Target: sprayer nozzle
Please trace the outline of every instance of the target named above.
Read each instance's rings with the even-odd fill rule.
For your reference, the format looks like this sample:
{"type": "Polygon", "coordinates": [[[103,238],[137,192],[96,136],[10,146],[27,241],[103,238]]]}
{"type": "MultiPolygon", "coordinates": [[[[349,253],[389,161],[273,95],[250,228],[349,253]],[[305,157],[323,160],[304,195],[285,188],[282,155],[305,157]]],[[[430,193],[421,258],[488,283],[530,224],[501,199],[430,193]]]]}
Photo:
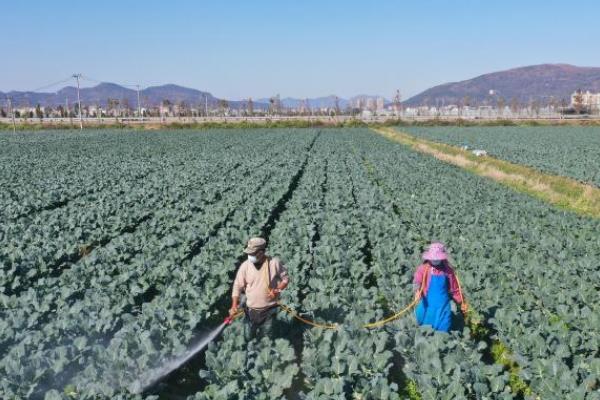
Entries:
{"type": "Polygon", "coordinates": [[[231,316],[227,316],[229,317],[225,318],[224,323],[227,325],[231,324],[233,322],[233,318],[231,316]]]}

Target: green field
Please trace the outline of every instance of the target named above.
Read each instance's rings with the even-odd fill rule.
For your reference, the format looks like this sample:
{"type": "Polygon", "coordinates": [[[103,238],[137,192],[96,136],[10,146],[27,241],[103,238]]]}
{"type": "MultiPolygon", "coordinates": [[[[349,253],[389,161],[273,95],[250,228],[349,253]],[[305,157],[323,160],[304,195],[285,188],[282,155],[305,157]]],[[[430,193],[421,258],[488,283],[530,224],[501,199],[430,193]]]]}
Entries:
{"type": "Polygon", "coordinates": [[[569,177],[585,183],[600,187],[600,128],[596,127],[558,126],[547,126],[543,127],[402,127],[401,130],[419,137],[456,146],[468,146],[472,149],[484,149],[492,156],[515,163],[530,166],[547,173],[569,177]]]}
{"type": "MultiPolygon", "coordinates": [[[[0,398],[93,399],[99,398],[292,399],[513,399],[537,395],[544,399],[600,399],[600,306],[597,301],[600,278],[600,221],[568,213],[390,141],[364,128],[323,129],[270,129],[130,132],[124,131],[59,131],[0,135],[0,398]],[[312,319],[341,326],[336,332],[307,327],[281,311],[277,316],[287,332],[245,343],[240,320],[234,322],[205,354],[142,394],[131,393],[134,383],[165,361],[183,353],[206,329],[220,324],[229,307],[231,283],[248,236],[266,236],[271,254],[281,257],[290,271],[291,285],[283,294],[283,302],[312,319]],[[461,326],[448,335],[417,327],[411,314],[376,330],[362,329],[362,325],[392,314],[412,301],[412,276],[425,246],[434,239],[447,243],[470,305],[484,324],[480,333],[461,326]],[[511,368],[498,362],[503,356],[513,364],[511,368]]],[[[536,154],[536,143],[521,146],[527,154],[536,154]]],[[[574,171],[587,171],[586,159],[574,171]]]]}

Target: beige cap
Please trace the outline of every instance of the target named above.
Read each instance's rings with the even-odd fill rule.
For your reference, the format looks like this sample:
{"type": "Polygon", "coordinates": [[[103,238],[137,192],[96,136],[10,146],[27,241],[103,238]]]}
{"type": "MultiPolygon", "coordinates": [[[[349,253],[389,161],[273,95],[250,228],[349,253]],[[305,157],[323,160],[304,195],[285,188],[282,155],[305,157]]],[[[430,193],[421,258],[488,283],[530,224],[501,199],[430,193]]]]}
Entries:
{"type": "Polygon", "coordinates": [[[265,250],[266,246],[266,242],[265,239],[258,237],[254,237],[249,240],[245,249],[244,248],[244,253],[249,254],[253,254],[260,250],[265,250]]]}

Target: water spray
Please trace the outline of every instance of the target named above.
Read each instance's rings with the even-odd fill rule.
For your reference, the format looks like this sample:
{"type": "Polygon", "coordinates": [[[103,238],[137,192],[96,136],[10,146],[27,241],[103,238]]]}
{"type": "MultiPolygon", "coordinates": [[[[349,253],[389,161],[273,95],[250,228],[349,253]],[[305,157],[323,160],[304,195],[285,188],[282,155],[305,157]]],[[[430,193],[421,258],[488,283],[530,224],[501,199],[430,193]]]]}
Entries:
{"type": "Polygon", "coordinates": [[[223,322],[195,345],[187,351],[184,354],[165,363],[161,366],[146,373],[130,385],[129,390],[131,393],[138,394],[142,393],[146,390],[154,385],[167,375],[179,368],[207,347],[209,343],[215,340],[222,332],[226,326],[231,324],[234,320],[243,314],[241,311],[232,316],[228,316],[223,322]]]}

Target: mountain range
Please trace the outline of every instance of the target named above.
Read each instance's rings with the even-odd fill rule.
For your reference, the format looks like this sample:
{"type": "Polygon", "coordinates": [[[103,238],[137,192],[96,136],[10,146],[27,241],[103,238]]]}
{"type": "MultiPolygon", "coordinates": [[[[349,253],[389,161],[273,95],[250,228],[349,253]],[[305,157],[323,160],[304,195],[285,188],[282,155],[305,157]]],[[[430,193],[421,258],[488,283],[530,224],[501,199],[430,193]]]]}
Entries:
{"type": "MultiPolygon", "coordinates": [[[[184,87],[172,84],[148,87],[139,91],[141,104],[145,107],[159,106],[164,100],[168,100],[173,104],[184,102],[189,105],[203,107],[207,102],[209,107],[217,107],[221,100],[208,92],[184,87]]],[[[38,105],[56,107],[67,103],[74,104],[77,99],[77,89],[71,85],[54,92],[11,91],[7,93],[0,92],[0,99],[11,97],[14,107],[32,107],[38,105]]],[[[126,101],[132,109],[137,107],[137,90],[111,83],[101,83],[95,86],[80,89],[80,96],[83,105],[99,105],[106,108],[110,98],[117,100],[122,104],[126,101]]],[[[281,105],[286,108],[298,108],[307,100],[311,108],[335,107],[336,95],[307,99],[285,98],[281,100],[281,105]]],[[[254,109],[268,109],[270,102],[270,98],[253,99],[254,109]]],[[[341,109],[345,108],[355,99],[359,97],[365,98],[369,97],[376,98],[377,96],[364,96],[354,96],[350,100],[338,98],[338,104],[341,109]]],[[[228,100],[228,106],[235,109],[246,107],[247,101],[228,100]]]]}
{"type": "MultiPolygon", "coordinates": [[[[566,64],[543,64],[517,68],[486,74],[465,81],[447,83],[433,87],[404,101],[405,106],[448,104],[461,104],[467,101],[472,105],[493,103],[502,97],[507,103],[513,99],[523,103],[534,100],[546,103],[553,99],[557,101],[568,99],[574,91],[579,89],[600,92],[600,68],[575,66],[566,64]]],[[[166,85],[148,87],[140,91],[140,98],[144,107],[159,106],[165,98],[174,104],[181,102],[201,107],[207,102],[210,108],[217,106],[220,100],[208,92],[170,84],[166,85]]],[[[10,97],[15,107],[33,106],[37,105],[54,107],[67,103],[73,104],[77,98],[76,87],[68,86],[52,93],[13,91],[6,93],[0,92],[0,98],[10,97]]],[[[125,100],[134,109],[137,104],[137,90],[111,83],[101,83],[93,87],[82,88],[80,92],[82,103],[88,105],[96,104],[106,107],[109,99],[119,100],[122,105],[125,100]]],[[[335,107],[336,95],[315,98],[301,99],[288,97],[281,99],[281,105],[285,108],[298,108],[306,101],[311,108],[335,107]]],[[[357,99],[375,98],[379,96],[360,95],[347,99],[337,98],[338,106],[344,110],[357,99]]],[[[254,99],[254,109],[268,109],[270,99],[266,98],[254,99]]],[[[246,101],[228,101],[229,108],[245,107],[246,101]]]]}
{"type": "MultiPolygon", "coordinates": [[[[159,106],[163,100],[167,99],[174,104],[184,101],[188,104],[203,105],[207,102],[210,106],[214,106],[220,101],[210,93],[171,84],[167,85],[148,87],[140,91],[140,101],[145,106],[159,106]]],[[[98,105],[106,107],[109,99],[115,99],[121,102],[127,101],[131,107],[135,108],[137,104],[137,90],[125,87],[112,83],[101,83],[96,86],[80,89],[81,104],[92,105],[98,105]]],[[[74,103],[77,99],[77,89],[72,86],[67,86],[53,93],[28,92],[14,91],[0,94],[3,97],[10,96],[15,106],[34,106],[38,104],[42,106],[54,106],[63,105],[67,102],[74,103]]]]}

